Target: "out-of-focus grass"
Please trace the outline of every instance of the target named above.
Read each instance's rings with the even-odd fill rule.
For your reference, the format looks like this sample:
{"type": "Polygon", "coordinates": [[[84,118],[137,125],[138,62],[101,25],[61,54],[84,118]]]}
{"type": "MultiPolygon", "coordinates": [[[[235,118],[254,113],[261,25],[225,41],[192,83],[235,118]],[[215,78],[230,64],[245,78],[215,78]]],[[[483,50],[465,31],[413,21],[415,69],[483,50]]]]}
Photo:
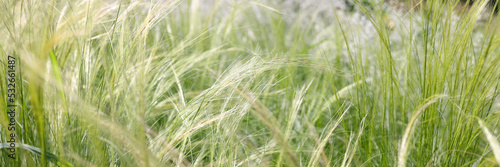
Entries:
{"type": "MultiPolygon", "coordinates": [[[[108,1],[104,0],[44,1],[7,0],[0,3],[0,52],[2,65],[0,77],[0,104],[6,109],[6,63],[7,53],[18,58],[17,128],[18,158],[13,160],[7,157],[8,150],[2,149],[0,166],[283,166],[492,166],[498,163],[499,102],[497,98],[500,81],[500,43],[498,17],[490,12],[486,0],[476,0],[470,8],[458,8],[460,1],[408,1],[406,11],[378,1],[367,2],[355,1],[354,13],[347,12],[334,1],[326,1],[318,4],[292,1],[178,1],[108,1]]],[[[2,148],[8,140],[7,115],[4,111],[0,119],[2,148]]]]}

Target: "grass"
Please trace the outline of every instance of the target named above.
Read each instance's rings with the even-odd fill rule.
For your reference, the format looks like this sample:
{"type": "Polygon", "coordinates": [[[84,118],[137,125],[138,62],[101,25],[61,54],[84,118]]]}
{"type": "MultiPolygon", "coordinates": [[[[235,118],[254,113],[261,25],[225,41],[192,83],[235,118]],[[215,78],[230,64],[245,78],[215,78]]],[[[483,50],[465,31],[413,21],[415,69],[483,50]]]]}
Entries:
{"type": "Polygon", "coordinates": [[[196,0],[144,1],[113,1],[101,0],[47,1],[5,0],[0,2],[0,51],[2,66],[0,70],[0,104],[5,111],[0,118],[1,147],[0,166],[498,166],[500,153],[498,142],[500,115],[499,85],[500,81],[500,52],[499,19],[486,0],[476,0],[467,8],[462,7],[460,0],[403,1],[399,7],[378,1],[351,1],[355,6],[352,13],[342,9],[340,1],[326,1],[319,3],[291,1],[200,1],[196,0]],[[18,59],[16,66],[16,159],[9,158],[7,100],[7,54],[18,59]]]}

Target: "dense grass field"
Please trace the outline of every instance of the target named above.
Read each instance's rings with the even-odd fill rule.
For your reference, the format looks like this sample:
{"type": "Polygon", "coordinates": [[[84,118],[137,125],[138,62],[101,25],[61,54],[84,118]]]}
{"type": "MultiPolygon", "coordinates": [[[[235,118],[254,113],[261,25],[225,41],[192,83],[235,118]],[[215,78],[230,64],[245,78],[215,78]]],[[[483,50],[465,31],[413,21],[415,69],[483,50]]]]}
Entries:
{"type": "Polygon", "coordinates": [[[427,0],[387,1],[373,0],[355,1],[331,0],[306,1],[294,0],[119,0],[1,0],[0,5],[0,112],[1,166],[152,166],[414,166],[499,166],[500,162],[500,89],[500,18],[493,11],[498,1],[476,0],[467,4],[459,0],[427,0]]]}

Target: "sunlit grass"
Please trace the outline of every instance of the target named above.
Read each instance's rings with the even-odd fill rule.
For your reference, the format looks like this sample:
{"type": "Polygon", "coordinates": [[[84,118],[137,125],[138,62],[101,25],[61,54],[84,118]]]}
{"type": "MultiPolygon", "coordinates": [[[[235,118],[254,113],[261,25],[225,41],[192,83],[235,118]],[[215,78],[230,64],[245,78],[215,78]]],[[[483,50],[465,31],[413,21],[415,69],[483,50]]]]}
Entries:
{"type": "Polygon", "coordinates": [[[72,1],[20,1],[8,0],[0,2],[0,52],[2,65],[0,77],[0,104],[7,110],[7,54],[18,58],[17,77],[17,159],[8,158],[8,115],[0,116],[2,153],[0,166],[495,166],[499,161],[498,139],[500,116],[499,86],[500,82],[500,53],[499,18],[493,13],[488,0],[477,0],[466,8],[457,0],[405,1],[398,7],[377,1],[353,1],[354,11],[345,10],[339,1],[304,2],[287,0],[279,1],[201,1],[197,0],[139,1],[76,0],[72,1]]]}

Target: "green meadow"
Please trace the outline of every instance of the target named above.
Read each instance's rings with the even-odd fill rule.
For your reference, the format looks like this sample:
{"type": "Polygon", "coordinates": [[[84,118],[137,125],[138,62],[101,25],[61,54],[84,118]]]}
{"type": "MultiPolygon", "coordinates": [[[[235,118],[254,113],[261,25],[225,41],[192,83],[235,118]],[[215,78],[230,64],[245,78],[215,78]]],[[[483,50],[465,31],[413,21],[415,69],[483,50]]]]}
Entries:
{"type": "Polygon", "coordinates": [[[500,165],[500,19],[497,15],[500,2],[485,0],[324,0],[310,1],[288,0],[48,0],[0,0],[0,166],[11,167],[96,166],[137,166],[146,167],[169,166],[289,166],[293,167],[340,166],[434,166],[457,167],[462,166],[487,167],[500,165]]]}

